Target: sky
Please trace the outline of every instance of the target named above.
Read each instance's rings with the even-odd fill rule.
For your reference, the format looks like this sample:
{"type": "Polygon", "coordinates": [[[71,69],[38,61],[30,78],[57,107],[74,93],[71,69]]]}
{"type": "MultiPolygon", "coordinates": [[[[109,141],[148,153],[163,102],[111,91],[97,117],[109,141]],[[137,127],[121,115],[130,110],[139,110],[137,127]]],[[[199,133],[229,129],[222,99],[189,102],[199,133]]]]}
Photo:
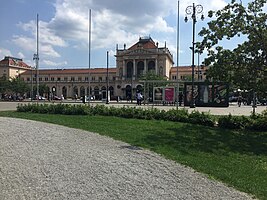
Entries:
{"type": "MultiPolygon", "coordinates": [[[[139,37],[150,36],[154,41],[159,43],[159,47],[164,47],[165,43],[173,55],[175,66],[177,66],[176,60],[177,50],[177,26],[178,0],[71,0],[2,0],[0,8],[0,59],[9,56],[20,58],[29,65],[34,67],[33,54],[36,54],[37,34],[37,13],[39,17],[39,68],[44,69],[53,68],[57,69],[68,68],[84,68],[89,66],[88,49],[89,9],[91,9],[91,52],[90,67],[95,68],[106,67],[107,63],[106,52],[109,51],[109,67],[116,67],[116,62],[115,54],[116,52],[116,44],[122,50],[125,43],[127,48],[138,42],[139,37]]],[[[186,24],[184,21],[186,7],[200,4],[203,6],[203,15],[207,16],[208,11],[221,9],[232,0],[180,0],[179,19],[179,66],[188,66],[192,64],[192,55],[189,47],[192,46],[192,21],[189,15],[189,20],[186,24]]],[[[199,14],[196,25],[196,34],[200,31],[202,27],[206,27],[210,19],[206,17],[203,22],[200,19],[201,14],[199,14]]],[[[204,60],[205,54],[200,55],[200,63],[204,60]]],[[[230,42],[223,44],[230,48],[233,44],[230,42]]],[[[201,41],[200,37],[196,36],[196,41],[201,41]]],[[[241,2],[245,3],[249,0],[244,0],[241,2]]],[[[196,63],[198,63],[198,57],[196,56],[196,63]]]]}

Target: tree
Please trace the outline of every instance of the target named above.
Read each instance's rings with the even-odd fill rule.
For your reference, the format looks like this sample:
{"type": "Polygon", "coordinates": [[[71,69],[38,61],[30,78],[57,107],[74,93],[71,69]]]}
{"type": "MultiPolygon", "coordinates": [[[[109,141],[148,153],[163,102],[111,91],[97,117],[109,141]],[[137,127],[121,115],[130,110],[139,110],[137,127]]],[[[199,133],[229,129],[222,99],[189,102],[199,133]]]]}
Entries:
{"type": "Polygon", "coordinates": [[[4,76],[2,77],[0,77],[0,94],[3,94],[1,95],[8,93],[10,89],[10,81],[4,76]]]}
{"type": "Polygon", "coordinates": [[[216,81],[228,81],[235,87],[240,89],[257,91],[259,93],[265,93],[267,90],[263,72],[267,69],[267,16],[265,12],[263,12],[263,8],[266,3],[266,0],[255,0],[248,4],[246,8],[242,3],[237,3],[236,0],[232,0],[230,4],[226,5],[223,9],[216,11],[209,11],[209,18],[215,17],[216,19],[209,22],[208,24],[208,28],[203,28],[198,35],[203,36],[203,41],[197,44],[198,49],[201,53],[206,49],[209,51],[204,63],[210,67],[207,73],[207,77],[216,81]],[[233,50],[225,49],[220,45],[220,41],[225,40],[231,40],[236,37],[241,37],[245,41],[242,43],[237,45],[233,50]]]}
{"type": "Polygon", "coordinates": [[[12,78],[10,82],[10,89],[13,93],[22,95],[30,91],[30,89],[27,83],[26,83],[19,78],[12,78]]]}

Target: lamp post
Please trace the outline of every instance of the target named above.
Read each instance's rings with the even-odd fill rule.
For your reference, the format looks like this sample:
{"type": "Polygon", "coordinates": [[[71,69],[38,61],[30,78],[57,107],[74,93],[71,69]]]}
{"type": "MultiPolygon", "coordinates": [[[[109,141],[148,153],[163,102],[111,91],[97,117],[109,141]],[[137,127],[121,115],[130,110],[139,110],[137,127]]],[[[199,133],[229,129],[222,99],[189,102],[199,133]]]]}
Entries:
{"type": "MultiPolygon", "coordinates": [[[[194,61],[195,57],[194,58],[195,50],[195,27],[196,21],[197,23],[196,16],[197,14],[201,14],[203,10],[203,6],[199,4],[200,5],[195,5],[193,2],[193,6],[188,6],[185,11],[187,15],[191,15],[191,17],[193,21],[193,28],[192,45],[192,84],[191,95],[191,99],[190,108],[195,108],[194,90],[194,71],[195,65],[194,61]]],[[[185,17],[185,22],[189,21],[188,20],[187,16],[185,17]]],[[[204,16],[202,13],[201,18],[203,20],[204,20],[204,16]]]]}

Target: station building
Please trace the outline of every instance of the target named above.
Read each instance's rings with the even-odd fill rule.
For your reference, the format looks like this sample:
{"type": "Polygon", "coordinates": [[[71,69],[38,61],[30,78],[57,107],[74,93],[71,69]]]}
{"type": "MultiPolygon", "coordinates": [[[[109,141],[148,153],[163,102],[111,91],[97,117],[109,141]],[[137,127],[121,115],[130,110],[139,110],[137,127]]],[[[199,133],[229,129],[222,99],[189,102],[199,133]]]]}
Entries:
{"type": "MultiPolygon", "coordinates": [[[[72,98],[77,95],[79,97],[90,94],[92,96],[97,100],[105,99],[106,97],[107,86],[112,100],[119,96],[123,99],[135,95],[137,90],[141,90],[143,86],[142,77],[148,73],[153,73],[163,77],[167,80],[174,80],[187,81],[191,80],[192,72],[192,66],[178,66],[178,73],[179,77],[176,77],[177,73],[177,67],[174,67],[173,55],[172,55],[167,47],[166,42],[163,47],[159,47],[158,43],[154,42],[151,37],[140,37],[136,43],[128,48],[124,44],[123,49],[116,48],[116,67],[107,69],[108,68],[83,68],[79,69],[75,68],[69,69],[38,69],[38,75],[36,75],[36,70],[23,62],[22,59],[18,59],[10,57],[5,57],[0,63],[0,76],[4,75],[10,78],[15,77],[19,77],[30,85],[32,84],[36,84],[36,78],[37,76],[40,84],[44,84],[48,86],[51,94],[58,96],[62,95],[66,98],[72,98]]],[[[201,67],[195,70],[195,78],[201,81],[205,80],[205,75],[206,67],[201,67]]]]}

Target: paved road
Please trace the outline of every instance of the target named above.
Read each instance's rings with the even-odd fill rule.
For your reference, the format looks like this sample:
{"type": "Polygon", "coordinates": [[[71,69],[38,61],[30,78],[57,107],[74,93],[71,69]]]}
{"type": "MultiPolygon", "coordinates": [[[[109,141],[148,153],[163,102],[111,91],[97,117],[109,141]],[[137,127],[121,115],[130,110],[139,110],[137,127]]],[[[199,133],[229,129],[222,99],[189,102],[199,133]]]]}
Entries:
{"type": "MultiPolygon", "coordinates": [[[[189,112],[196,110],[203,112],[210,112],[211,114],[218,115],[227,115],[230,113],[233,115],[243,115],[247,116],[251,114],[252,110],[252,106],[243,106],[239,107],[235,104],[231,104],[230,106],[226,108],[206,107],[198,107],[194,109],[186,107],[184,108],[189,110],[189,112]]],[[[0,100],[0,111],[15,110],[16,110],[16,106],[21,103],[31,103],[29,102],[1,102],[0,100]]],[[[111,102],[110,104],[106,104],[102,102],[97,102],[99,103],[90,103],[93,105],[98,104],[102,104],[108,106],[112,106],[119,107],[127,105],[128,106],[138,106],[135,104],[130,104],[126,102],[119,103],[111,102]]],[[[156,108],[160,109],[164,109],[166,110],[176,108],[176,106],[154,106],[156,108]]],[[[266,106],[258,106],[256,109],[256,113],[260,113],[267,108],[266,106]]],[[[152,106],[153,105],[143,105],[140,107],[147,108],[151,108],[152,106]]],[[[70,103],[72,104],[76,102],[72,101],[66,101],[63,103],[70,103]]],[[[183,108],[185,107],[181,107],[179,108],[183,108]]]]}
{"type": "Polygon", "coordinates": [[[0,133],[0,199],[3,200],[33,200],[37,199],[48,200],[86,200],[90,199],[101,200],[116,200],[125,199],[142,200],[151,199],[166,200],[183,199],[188,200],[192,199],[205,200],[227,199],[228,200],[253,199],[249,196],[226,186],[221,183],[211,180],[189,168],[165,159],[158,155],[149,151],[131,146],[125,143],[121,142],[89,132],[65,127],[57,125],[49,124],[21,119],[13,119],[0,117],[0,122],[1,126],[0,133]]]}

